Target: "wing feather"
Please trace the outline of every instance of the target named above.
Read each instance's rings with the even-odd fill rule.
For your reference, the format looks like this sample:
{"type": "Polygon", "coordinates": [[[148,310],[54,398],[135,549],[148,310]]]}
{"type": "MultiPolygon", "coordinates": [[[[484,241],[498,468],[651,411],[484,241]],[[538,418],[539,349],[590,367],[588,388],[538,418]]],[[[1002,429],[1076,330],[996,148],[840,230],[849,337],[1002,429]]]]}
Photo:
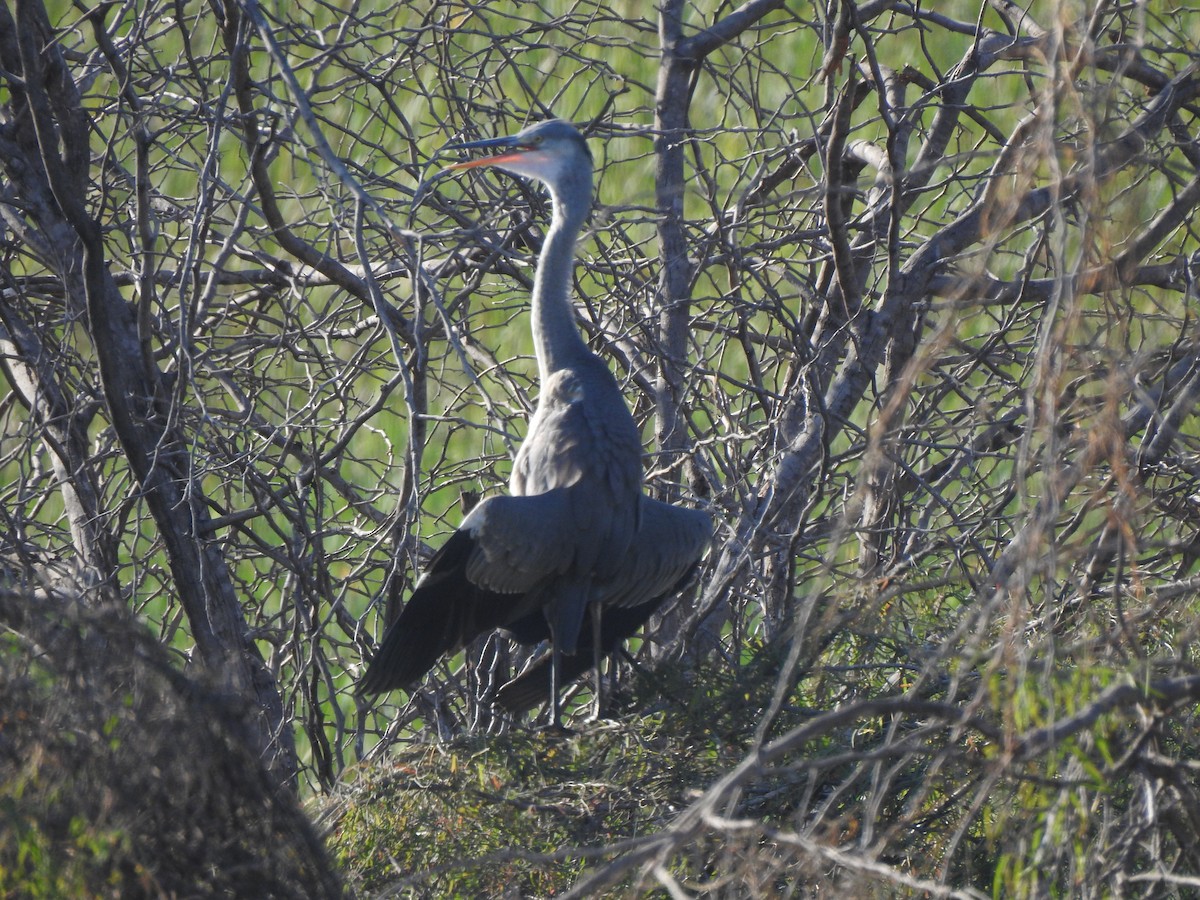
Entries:
{"type": "Polygon", "coordinates": [[[399,616],[389,627],[357,688],[360,696],[409,687],[426,673],[442,655],[457,650],[475,638],[532,614],[541,616],[541,599],[533,589],[568,563],[571,555],[563,537],[564,529],[554,527],[561,519],[562,498],[554,492],[532,497],[492,497],[478,505],[436,553],[399,616]]]}
{"type": "Polygon", "coordinates": [[[484,501],[467,516],[460,529],[472,535],[474,547],[466,563],[466,577],[479,588],[505,593],[522,593],[530,591],[549,578],[566,571],[576,556],[577,531],[567,525],[571,520],[565,489],[558,489],[531,496],[495,496],[484,501]]]}
{"type": "Polygon", "coordinates": [[[700,558],[712,537],[713,526],[711,517],[702,511],[675,506],[645,497],[642,503],[642,520],[635,539],[632,543],[618,577],[609,588],[606,604],[621,607],[636,606],[668,591],[688,573],[700,558]]]}

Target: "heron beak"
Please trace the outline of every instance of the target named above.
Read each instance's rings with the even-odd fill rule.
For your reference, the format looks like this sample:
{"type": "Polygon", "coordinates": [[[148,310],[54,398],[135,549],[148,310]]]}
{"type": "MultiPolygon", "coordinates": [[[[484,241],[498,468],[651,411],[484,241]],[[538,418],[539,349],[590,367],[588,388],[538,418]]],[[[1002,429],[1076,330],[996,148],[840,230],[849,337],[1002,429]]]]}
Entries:
{"type": "Polygon", "coordinates": [[[488,157],[451,164],[446,167],[447,170],[458,170],[476,167],[488,166],[512,162],[519,160],[524,156],[524,151],[516,151],[508,153],[496,155],[488,157]]]}
{"type": "Polygon", "coordinates": [[[528,148],[523,146],[512,137],[502,137],[448,145],[444,150],[463,150],[487,148],[507,148],[509,151],[476,159],[451,164],[446,167],[446,171],[501,164],[516,161],[523,157],[528,148]]]}

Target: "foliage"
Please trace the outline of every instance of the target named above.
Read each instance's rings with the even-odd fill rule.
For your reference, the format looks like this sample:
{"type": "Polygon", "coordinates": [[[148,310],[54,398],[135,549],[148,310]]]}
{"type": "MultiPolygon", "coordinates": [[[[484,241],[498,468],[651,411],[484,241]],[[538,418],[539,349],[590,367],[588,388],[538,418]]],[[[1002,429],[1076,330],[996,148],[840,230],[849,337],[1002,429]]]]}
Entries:
{"type": "Polygon", "coordinates": [[[281,790],[247,747],[241,704],[226,694],[182,677],[161,647],[125,609],[88,610],[76,598],[6,583],[0,593],[0,805],[0,892],[6,897],[341,897],[342,889],[308,820],[290,792],[281,790]]]}
{"type": "Polygon", "coordinates": [[[585,869],[576,847],[601,848],[624,837],[643,834],[660,826],[688,794],[718,773],[714,759],[703,765],[704,754],[650,720],[637,720],[637,729],[614,723],[587,728],[580,734],[567,736],[541,732],[516,732],[503,742],[469,737],[444,745],[415,747],[390,758],[385,765],[366,767],[343,789],[330,842],[332,851],[364,897],[407,883],[415,895],[502,896],[545,896],[561,892],[585,869]]]}
{"type": "Polygon", "coordinates": [[[738,760],[754,724],[746,694],[767,691],[771,683],[761,670],[753,683],[726,678],[694,688],[691,702],[674,703],[654,715],[639,711],[656,695],[685,688],[682,683],[664,684],[673,673],[669,670],[640,678],[616,720],[583,722],[577,732],[513,729],[500,740],[485,735],[466,735],[453,741],[400,748],[388,758],[352,769],[322,814],[330,833],[330,849],[362,896],[408,891],[414,896],[553,896],[567,889],[593,861],[608,856],[608,845],[653,834],[726,768],[738,760]]]}
{"type": "MultiPolygon", "coordinates": [[[[812,697],[798,691],[778,716],[779,738],[759,746],[754,735],[778,675],[778,665],[755,665],[734,676],[728,671],[688,688],[675,667],[639,678],[616,720],[583,723],[578,731],[564,734],[514,729],[501,738],[478,735],[394,749],[390,757],[355,768],[323,813],[332,851],[357,891],[365,896],[591,896],[639,896],[655,885],[713,896],[1036,896],[1107,881],[1121,865],[1143,870],[1190,853],[1187,820],[1177,820],[1162,833],[1156,856],[1127,843],[1111,811],[1139,808],[1129,749],[1145,739],[1144,717],[1116,703],[1087,728],[1049,742],[1036,726],[1003,749],[997,739],[1005,724],[990,710],[968,717],[952,705],[888,699],[827,711],[810,705],[812,697]],[[838,845],[868,839],[888,848],[877,860],[846,853],[838,845]],[[638,712],[666,693],[672,698],[659,713],[638,712]],[[963,821],[955,812],[968,799],[976,815],[963,821]]],[[[1095,686],[1062,684],[1060,696],[1085,708],[1100,693],[1095,686]]],[[[1196,755],[1166,736],[1158,746],[1164,760],[1196,755]]],[[[1184,732],[1195,732],[1193,711],[1175,719],[1184,732]]]]}
{"type": "MultiPolygon", "coordinates": [[[[679,878],[712,892],[784,870],[849,878],[859,891],[1012,896],[1164,893],[1200,879],[1195,746],[1198,478],[1195,209],[1200,201],[1195,8],[1162,2],[890,3],[611,4],[587,0],[287,6],[145,2],[0,9],[0,286],[0,532],[4,553],[37,570],[74,560],[87,598],[129,606],[171,647],[256,711],[249,732],[278,779],[328,792],[357,760],[438,737],[511,784],[502,746],[518,728],[492,711],[490,690],[524,657],[494,637],[443,663],[414,695],[364,711],[349,696],[363,659],[430,553],[477,495],[500,491],[536,391],[523,308],[548,206],[533,186],[484,173],[426,180],[446,162],[445,143],[511,132],[551,112],[584,125],[599,162],[598,197],[576,275],[581,329],[617,375],[645,434],[649,490],[712,510],[720,529],[695,593],[652,623],[632,655],[660,678],[629,719],[638,732],[712,717],[708,730],[680,732],[716,758],[707,790],[585,874],[578,889],[679,878]]],[[[566,857],[547,863],[556,888],[581,869],[566,857]]],[[[550,817],[512,825],[569,837],[550,817]]],[[[414,867],[443,864],[411,847],[414,867]]]]}

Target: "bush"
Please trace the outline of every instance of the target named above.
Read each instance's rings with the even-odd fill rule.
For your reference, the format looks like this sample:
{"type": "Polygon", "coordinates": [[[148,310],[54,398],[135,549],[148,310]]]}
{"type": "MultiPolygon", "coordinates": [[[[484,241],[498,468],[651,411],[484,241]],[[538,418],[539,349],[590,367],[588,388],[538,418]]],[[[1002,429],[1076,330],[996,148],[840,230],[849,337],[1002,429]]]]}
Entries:
{"type": "Polygon", "coordinates": [[[166,650],[123,608],[90,609],[75,597],[18,590],[9,585],[0,590],[0,879],[0,893],[7,897],[341,897],[342,892],[321,844],[293,794],[275,784],[247,737],[244,700],[183,676],[166,650]]]}

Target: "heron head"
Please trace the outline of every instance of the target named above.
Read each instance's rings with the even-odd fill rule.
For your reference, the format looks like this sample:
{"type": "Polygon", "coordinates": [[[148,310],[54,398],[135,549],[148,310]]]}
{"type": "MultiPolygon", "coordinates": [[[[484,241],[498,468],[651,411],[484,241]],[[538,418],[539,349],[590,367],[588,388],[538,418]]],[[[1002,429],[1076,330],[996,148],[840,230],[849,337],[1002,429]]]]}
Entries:
{"type": "Polygon", "coordinates": [[[446,171],[493,166],[511,173],[539,180],[555,191],[572,182],[585,181],[590,193],[592,156],[584,138],[574,126],[564,120],[552,119],[529,126],[516,135],[451,145],[446,149],[492,149],[501,151],[492,155],[452,164],[446,171]]]}

